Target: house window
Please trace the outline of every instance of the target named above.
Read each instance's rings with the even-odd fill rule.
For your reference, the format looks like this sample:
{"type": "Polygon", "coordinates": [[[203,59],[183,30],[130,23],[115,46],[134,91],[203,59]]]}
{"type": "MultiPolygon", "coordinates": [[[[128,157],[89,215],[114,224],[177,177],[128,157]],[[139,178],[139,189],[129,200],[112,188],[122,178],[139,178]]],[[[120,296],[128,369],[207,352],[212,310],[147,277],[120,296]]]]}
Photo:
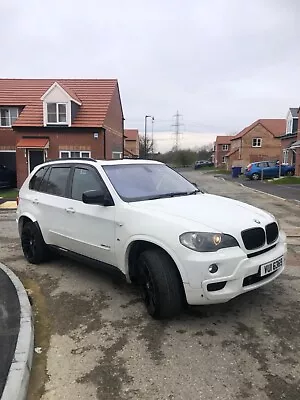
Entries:
{"type": "Polygon", "coordinates": [[[222,163],[226,163],[226,159],[224,155],[222,158],[222,163]]]}
{"type": "Polygon", "coordinates": [[[4,107],[2,108],[0,108],[0,126],[3,127],[11,127],[18,117],[18,108],[14,107],[15,108],[4,107]]]}
{"type": "Polygon", "coordinates": [[[67,122],[67,114],[66,116],[67,110],[67,104],[65,103],[47,103],[47,120],[48,124],[66,124],[67,122]]]}
{"type": "Polygon", "coordinates": [[[286,134],[290,134],[292,133],[293,121],[294,120],[291,119],[287,120],[287,127],[286,134]]]}
{"type": "Polygon", "coordinates": [[[222,145],[222,150],[224,151],[228,151],[229,147],[228,144],[224,144],[226,145],[222,145]]]}
{"type": "Polygon", "coordinates": [[[261,147],[262,145],[262,139],[260,138],[253,138],[252,141],[252,147],[261,147]]]}
{"type": "Polygon", "coordinates": [[[287,164],[288,162],[288,150],[284,149],[283,152],[283,164],[287,164]]]}
{"type": "Polygon", "coordinates": [[[90,158],[91,156],[91,152],[89,151],[60,151],[60,158],[90,158]]]}
{"type": "Polygon", "coordinates": [[[122,157],[122,152],[118,152],[114,151],[113,153],[112,151],[112,158],[115,159],[121,159],[122,157]]]}

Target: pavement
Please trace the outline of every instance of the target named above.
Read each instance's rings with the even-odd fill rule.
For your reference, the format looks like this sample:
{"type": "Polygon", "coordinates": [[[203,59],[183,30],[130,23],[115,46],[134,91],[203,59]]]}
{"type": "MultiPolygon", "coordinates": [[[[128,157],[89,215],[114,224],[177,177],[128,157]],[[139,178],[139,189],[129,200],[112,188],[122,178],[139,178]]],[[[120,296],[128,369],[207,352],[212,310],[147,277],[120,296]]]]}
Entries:
{"type": "Polygon", "coordinates": [[[35,345],[40,351],[35,352],[27,400],[97,399],[104,400],[181,400],[237,400],[241,399],[262,400],[299,400],[300,396],[300,267],[300,206],[291,202],[284,201],[196,171],[185,171],[186,176],[208,192],[226,196],[263,208],[275,215],[288,236],[287,268],[278,279],[258,290],[247,293],[225,304],[211,306],[191,307],[175,320],[161,322],[153,320],[147,314],[136,289],[123,280],[69,259],[60,258],[38,266],[28,264],[22,255],[13,210],[0,211],[0,258],[24,283],[31,296],[35,321],[35,345]]]}

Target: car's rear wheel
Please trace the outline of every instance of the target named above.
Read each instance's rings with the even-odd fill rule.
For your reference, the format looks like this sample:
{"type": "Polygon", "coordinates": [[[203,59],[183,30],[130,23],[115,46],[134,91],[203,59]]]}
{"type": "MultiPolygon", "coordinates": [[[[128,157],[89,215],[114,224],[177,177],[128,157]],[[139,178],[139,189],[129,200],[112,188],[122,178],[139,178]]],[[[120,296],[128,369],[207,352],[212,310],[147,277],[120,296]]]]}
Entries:
{"type": "Polygon", "coordinates": [[[179,275],[173,262],[165,252],[159,249],[150,249],[143,252],[138,259],[139,277],[139,281],[142,292],[142,296],[148,312],[152,317],[156,319],[170,318],[179,314],[183,305],[183,290],[179,275]]]}
{"type": "Polygon", "coordinates": [[[286,172],[286,176],[294,176],[295,172],[296,171],[290,170],[286,172]]]}
{"type": "Polygon", "coordinates": [[[254,173],[251,175],[251,179],[254,180],[259,180],[260,179],[260,175],[258,173],[254,173]]]}
{"type": "Polygon", "coordinates": [[[21,243],[23,252],[25,257],[30,263],[35,264],[39,264],[48,259],[50,252],[48,247],[45,242],[39,229],[33,222],[26,222],[22,229],[21,236],[21,243]]]}

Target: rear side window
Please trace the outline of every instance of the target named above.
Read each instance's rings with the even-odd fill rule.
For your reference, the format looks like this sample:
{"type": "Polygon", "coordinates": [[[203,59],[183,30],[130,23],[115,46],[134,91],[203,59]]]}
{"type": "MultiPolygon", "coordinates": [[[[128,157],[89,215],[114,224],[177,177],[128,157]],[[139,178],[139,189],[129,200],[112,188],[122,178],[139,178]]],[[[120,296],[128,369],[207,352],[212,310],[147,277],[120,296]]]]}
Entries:
{"type": "Polygon", "coordinates": [[[103,189],[103,185],[99,178],[95,172],[89,169],[83,168],[75,168],[73,179],[71,195],[72,199],[82,201],[82,196],[85,191],[94,190],[98,190],[103,189]]]}
{"type": "Polygon", "coordinates": [[[66,193],[68,180],[70,171],[70,167],[52,167],[49,176],[47,183],[46,192],[48,194],[50,194],[64,197],[66,193]]]}
{"type": "Polygon", "coordinates": [[[29,189],[37,191],[39,191],[40,185],[46,172],[48,168],[49,167],[44,167],[40,169],[39,169],[36,173],[31,179],[29,183],[29,189]]]}

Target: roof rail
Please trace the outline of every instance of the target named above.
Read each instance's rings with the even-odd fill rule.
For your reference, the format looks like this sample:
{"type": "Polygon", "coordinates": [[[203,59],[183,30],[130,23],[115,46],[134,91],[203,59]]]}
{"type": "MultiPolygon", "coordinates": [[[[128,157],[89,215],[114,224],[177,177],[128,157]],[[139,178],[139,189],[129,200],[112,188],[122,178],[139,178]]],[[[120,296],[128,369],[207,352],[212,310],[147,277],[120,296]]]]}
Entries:
{"type": "Polygon", "coordinates": [[[64,158],[52,159],[50,161],[50,159],[46,161],[45,162],[45,163],[57,161],[73,160],[88,161],[97,162],[97,160],[93,158],[85,157],[68,157],[64,158]]]}

